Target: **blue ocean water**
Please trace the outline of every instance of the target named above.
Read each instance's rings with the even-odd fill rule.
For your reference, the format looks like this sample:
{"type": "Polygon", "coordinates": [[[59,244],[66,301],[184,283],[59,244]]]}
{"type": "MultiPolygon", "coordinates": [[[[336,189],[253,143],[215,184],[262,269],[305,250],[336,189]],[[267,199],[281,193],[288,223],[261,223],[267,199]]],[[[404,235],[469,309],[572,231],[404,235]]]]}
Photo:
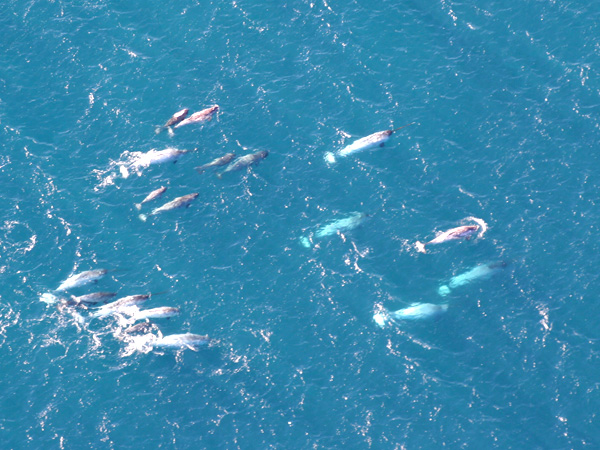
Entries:
{"type": "Polygon", "coordinates": [[[0,116],[2,189],[0,327],[2,383],[0,427],[3,448],[315,448],[475,448],[552,449],[600,447],[597,417],[600,401],[597,311],[598,186],[600,6],[594,2],[512,1],[485,0],[474,4],[451,1],[163,2],[6,0],[0,7],[0,116]],[[57,309],[38,300],[71,274],[96,267],[111,270],[97,285],[73,290],[76,295],[98,290],[129,294],[155,293],[148,306],[178,306],[183,314],[158,324],[164,334],[190,332],[212,336],[211,346],[197,350],[127,351],[126,344],[115,337],[116,320],[90,320],[89,311],[57,309]],[[404,309],[414,302],[449,303],[448,311],[436,319],[398,323],[380,330],[372,319],[376,311],[404,309]],[[123,179],[117,167],[128,154],[172,147],[195,150],[173,164],[157,165],[123,179]],[[192,169],[225,153],[244,154],[267,149],[270,157],[251,169],[218,177],[192,169]],[[489,227],[482,238],[449,242],[418,253],[413,243],[462,224],[470,216],[482,218],[489,227]],[[162,184],[169,188],[164,197],[143,211],[190,192],[201,194],[190,207],[140,221],[134,205],[162,184]],[[392,136],[385,147],[326,164],[322,156],[363,136],[415,122],[392,136]],[[183,107],[196,111],[218,103],[220,114],[208,124],[178,128],[173,137],[153,130],[183,107]],[[372,216],[358,228],[323,239],[307,250],[299,238],[356,210],[372,216]],[[506,270],[440,297],[437,288],[475,265],[505,260],[506,270]]]}

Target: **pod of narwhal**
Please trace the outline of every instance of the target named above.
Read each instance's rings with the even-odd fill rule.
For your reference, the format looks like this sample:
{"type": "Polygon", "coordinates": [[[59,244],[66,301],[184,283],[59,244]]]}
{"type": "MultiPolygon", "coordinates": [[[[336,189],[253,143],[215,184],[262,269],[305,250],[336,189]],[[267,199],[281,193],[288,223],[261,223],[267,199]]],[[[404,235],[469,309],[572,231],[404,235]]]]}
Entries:
{"type": "MultiPolygon", "coordinates": [[[[169,148],[162,150],[151,150],[145,153],[136,153],[120,166],[121,173],[125,178],[129,176],[130,171],[134,171],[140,174],[143,169],[152,165],[170,162],[176,162],[188,150],[179,150],[175,148],[169,148]]],[[[224,170],[216,175],[220,178],[225,173],[241,170],[253,166],[268,156],[269,152],[265,150],[235,158],[235,153],[228,153],[194,169],[201,173],[209,169],[226,166],[224,170]]],[[[161,127],[156,128],[156,134],[166,129],[172,134],[172,128],[178,128],[189,124],[206,122],[212,120],[213,115],[220,109],[217,104],[188,116],[189,109],[185,108],[176,113],[161,127]]],[[[149,213],[137,216],[145,222],[150,217],[164,212],[187,207],[198,197],[199,193],[191,193],[174,199],[154,209],[149,213]]],[[[168,188],[162,186],[147,195],[140,203],[135,204],[136,209],[141,210],[143,205],[161,197],[168,188]]]]}
{"type": "MultiPolygon", "coordinates": [[[[149,319],[167,318],[179,314],[179,308],[161,307],[141,311],[139,306],[148,299],[150,295],[137,295],[122,298],[114,302],[102,305],[93,313],[93,317],[103,317],[111,315],[126,316],[130,325],[124,334],[147,333],[150,328],[149,319]],[[147,320],[141,324],[134,324],[140,320],[147,320]]],[[[396,311],[380,310],[374,317],[375,322],[381,327],[393,322],[424,319],[438,316],[448,310],[448,304],[414,303],[407,307],[396,311]]],[[[176,161],[189,151],[168,148],[163,150],[152,150],[146,153],[137,153],[125,164],[120,167],[123,176],[128,177],[130,169],[140,174],[142,170],[152,165],[176,161]]],[[[329,163],[334,163],[339,159],[364,151],[384,146],[394,132],[413,123],[398,128],[377,132],[357,140],[339,150],[325,153],[325,160],[329,163]]],[[[201,173],[209,169],[226,166],[217,176],[251,167],[266,158],[270,152],[264,150],[238,157],[230,152],[194,169],[201,173]]],[[[348,232],[361,225],[368,215],[363,213],[354,213],[349,216],[329,222],[308,235],[301,237],[300,241],[303,246],[310,247],[315,241],[337,234],[348,232]]],[[[426,243],[416,242],[418,252],[426,252],[424,247],[460,239],[468,240],[477,233],[481,237],[487,228],[483,220],[470,217],[477,225],[463,225],[440,233],[426,243]]],[[[185,108],[174,114],[163,126],[156,129],[156,134],[166,129],[173,135],[173,128],[210,121],[219,108],[217,104],[188,116],[189,109],[185,108]]],[[[189,333],[166,336],[162,336],[159,329],[159,337],[153,336],[154,346],[168,348],[191,348],[208,343],[208,337],[189,333]]],[[[441,285],[438,291],[441,296],[447,295],[450,290],[478,279],[485,278],[496,272],[497,267],[492,265],[483,265],[452,278],[447,285],[441,285]]],[[[197,197],[199,193],[192,193],[174,199],[154,209],[148,214],[141,214],[139,218],[145,221],[150,216],[180,208],[188,207],[197,197]]],[[[55,292],[60,292],[98,279],[102,274],[89,271],[66,279],[55,292]]],[[[66,301],[70,305],[83,305],[87,306],[108,301],[114,294],[108,293],[96,293],[77,297],[72,296],[66,301]]],[[[137,209],[141,209],[142,205],[159,198],[165,193],[166,187],[162,186],[147,195],[141,202],[135,205],[137,209]]],[[[48,294],[45,300],[49,302],[57,298],[55,294],[48,294]]]]}
{"type": "MultiPolygon", "coordinates": [[[[93,269],[73,274],[63,281],[59,285],[54,291],[43,294],[40,300],[49,304],[56,304],[59,311],[63,311],[67,308],[73,308],[84,309],[95,308],[89,317],[97,319],[105,318],[111,316],[120,317],[128,328],[136,327],[138,331],[150,333],[151,325],[149,321],[159,319],[168,319],[179,314],[181,309],[174,307],[164,306],[147,309],[139,308],[151,298],[152,294],[143,294],[129,295],[110,302],[118,294],[111,292],[94,292],[77,296],[67,294],[71,290],[81,288],[97,282],[109,272],[105,269],[93,269]],[[146,321],[141,324],[133,325],[140,321],[146,321]]],[[[149,338],[154,348],[174,348],[183,349],[190,348],[194,349],[207,344],[211,339],[207,336],[186,333],[163,336],[150,336],[149,338]]],[[[126,333],[135,334],[135,332],[125,330],[126,333]]]]}

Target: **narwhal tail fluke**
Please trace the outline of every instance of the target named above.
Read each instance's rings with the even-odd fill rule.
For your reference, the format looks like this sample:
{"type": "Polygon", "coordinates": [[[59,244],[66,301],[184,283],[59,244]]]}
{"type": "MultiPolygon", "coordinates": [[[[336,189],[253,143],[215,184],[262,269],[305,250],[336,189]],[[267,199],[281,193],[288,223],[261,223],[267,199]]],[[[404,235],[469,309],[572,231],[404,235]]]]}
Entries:
{"type": "Polygon", "coordinates": [[[175,134],[172,128],[170,127],[168,127],[168,133],[170,137],[174,137],[175,134]]]}
{"type": "Polygon", "coordinates": [[[326,152],[324,156],[326,162],[330,164],[334,164],[336,161],[335,154],[332,152],[326,152]]]}
{"type": "Polygon", "coordinates": [[[419,241],[418,240],[415,244],[415,245],[417,251],[422,253],[426,253],[425,244],[419,241]]]}
{"type": "Polygon", "coordinates": [[[163,128],[164,127],[156,127],[155,130],[155,134],[160,134],[162,132],[163,128]]]}
{"type": "Polygon", "coordinates": [[[148,215],[144,214],[141,214],[138,216],[139,218],[142,222],[146,222],[148,218],[148,215]]]}
{"type": "Polygon", "coordinates": [[[137,203],[134,205],[137,210],[141,210],[142,206],[142,204],[141,203],[137,203]]]}

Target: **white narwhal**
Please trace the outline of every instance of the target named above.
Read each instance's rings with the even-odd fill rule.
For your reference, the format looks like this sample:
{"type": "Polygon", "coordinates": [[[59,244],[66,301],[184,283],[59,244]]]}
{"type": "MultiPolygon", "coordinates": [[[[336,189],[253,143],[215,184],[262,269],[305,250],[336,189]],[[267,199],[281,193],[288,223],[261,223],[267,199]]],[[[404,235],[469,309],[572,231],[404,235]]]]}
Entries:
{"type": "Polygon", "coordinates": [[[488,279],[506,267],[507,263],[503,261],[499,261],[491,263],[479,265],[469,270],[450,279],[447,285],[443,285],[438,288],[439,295],[444,296],[448,295],[452,289],[471,283],[475,281],[488,279]]]}
{"type": "Polygon", "coordinates": [[[199,347],[207,345],[210,341],[209,336],[193,334],[191,333],[186,333],[184,334],[175,334],[160,337],[153,343],[154,347],[177,349],[183,349],[188,348],[196,351],[199,347]]]}
{"type": "Polygon", "coordinates": [[[135,321],[150,319],[168,319],[177,315],[180,313],[180,309],[175,307],[158,307],[150,309],[144,310],[140,310],[133,315],[132,319],[135,321]]]}
{"type": "Polygon", "coordinates": [[[310,248],[312,243],[317,240],[340,233],[350,231],[358,227],[364,222],[366,218],[370,217],[369,214],[358,212],[353,212],[350,216],[335,220],[319,228],[313,233],[306,236],[302,236],[300,239],[300,244],[307,248],[310,248]]]}
{"type": "Polygon", "coordinates": [[[414,320],[420,320],[439,317],[442,314],[448,310],[448,304],[417,303],[413,303],[409,307],[394,311],[389,311],[383,308],[381,310],[374,314],[373,318],[377,325],[382,328],[389,324],[397,321],[414,320]]]}
{"type": "Polygon", "coordinates": [[[181,150],[170,147],[162,150],[157,150],[153,149],[145,153],[139,152],[133,152],[127,161],[119,164],[119,168],[121,175],[126,179],[129,175],[131,170],[135,171],[138,175],[141,175],[142,171],[152,165],[161,164],[171,162],[176,163],[181,156],[189,152],[189,150],[181,150]]]}

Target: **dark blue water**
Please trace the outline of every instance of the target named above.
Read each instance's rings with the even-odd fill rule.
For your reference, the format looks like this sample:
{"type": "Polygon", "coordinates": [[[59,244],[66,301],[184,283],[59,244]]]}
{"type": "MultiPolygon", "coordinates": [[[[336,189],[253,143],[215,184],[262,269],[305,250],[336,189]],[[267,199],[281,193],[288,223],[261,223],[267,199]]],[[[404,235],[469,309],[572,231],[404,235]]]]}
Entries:
{"type": "Polygon", "coordinates": [[[2,373],[0,432],[3,448],[317,448],[474,448],[555,449],[600,447],[598,426],[600,354],[598,348],[598,143],[600,139],[600,7],[593,2],[485,1],[472,4],[449,1],[181,2],[66,1],[30,2],[9,0],[0,6],[0,156],[2,221],[0,225],[0,366],[2,373]],[[118,338],[118,323],[113,318],[90,320],[89,310],[59,310],[38,300],[71,274],[98,267],[111,270],[97,285],[72,290],[76,296],[99,289],[125,295],[155,292],[147,307],[178,306],[181,316],[157,322],[163,334],[191,332],[211,336],[211,345],[200,349],[136,351],[118,338]],[[239,155],[269,149],[269,157],[256,167],[217,178],[213,173],[198,174],[193,168],[229,151],[239,155]],[[169,147],[196,149],[173,164],[156,165],[123,179],[118,167],[130,154],[169,147]],[[413,303],[449,304],[441,317],[398,323],[380,330],[372,319],[376,311],[404,309],[413,303]],[[385,147],[326,164],[323,157],[362,136],[415,122],[392,136],[385,147]],[[483,219],[489,227],[482,237],[432,246],[422,255],[413,244],[464,223],[471,216],[483,219]],[[163,199],[144,207],[143,213],[179,195],[200,193],[190,207],[140,221],[134,205],[162,184],[169,188],[163,199]],[[221,112],[210,123],[182,127],[171,137],[153,131],[179,109],[199,110],[218,103],[221,112]],[[299,238],[355,211],[372,215],[356,229],[326,237],[307,250],[299,238]],[[472,267],[495,260],[509,263],[496,275],[455,289],[442,299],[437,288],[472,267]]]}

